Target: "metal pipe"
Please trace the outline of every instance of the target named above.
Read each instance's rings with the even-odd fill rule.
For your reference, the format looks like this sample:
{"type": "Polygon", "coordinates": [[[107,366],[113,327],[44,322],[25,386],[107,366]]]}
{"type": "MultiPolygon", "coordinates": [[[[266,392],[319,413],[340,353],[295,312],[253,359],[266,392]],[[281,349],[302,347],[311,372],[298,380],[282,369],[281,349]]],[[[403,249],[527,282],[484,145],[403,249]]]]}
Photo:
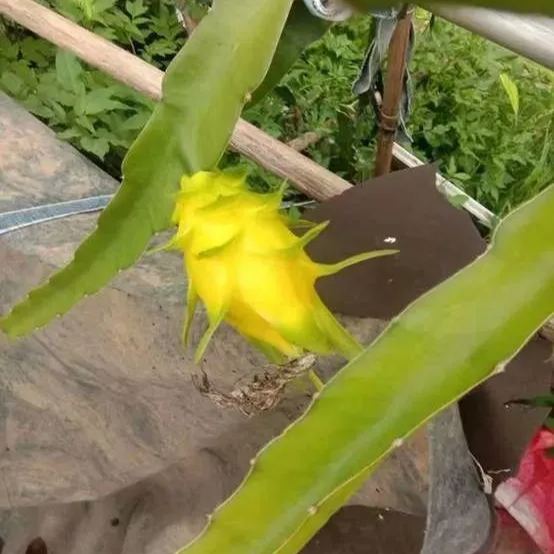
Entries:
{"type": "Polygon", "coordinates": [[[540,64],[547,68],[554,70],[554,19],[540,16],[526,16],[480,8],[458,7],[433,4],[430,9],[437,15],[486,38],[508,49],[540,64]]]}

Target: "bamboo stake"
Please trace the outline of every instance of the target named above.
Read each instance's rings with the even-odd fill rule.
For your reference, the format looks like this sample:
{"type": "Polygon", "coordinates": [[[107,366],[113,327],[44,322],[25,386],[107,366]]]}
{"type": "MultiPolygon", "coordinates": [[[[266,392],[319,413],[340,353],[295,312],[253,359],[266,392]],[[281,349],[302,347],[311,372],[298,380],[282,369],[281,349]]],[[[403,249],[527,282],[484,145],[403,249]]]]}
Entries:
{"type": "Polygon", "coordinates": [[[400,102],[401,102],[405,71],[405,61],[408,48],[411,27],[412,12],[406,4],[400,12],[397,25],[391,39],[389,47],[387,73],[384,91],[384,95],[380,117],[380,127],[376,157],[375,176],[384,175],[390,173],[393,154],[393,147],[399,121],[400,102]]]}
{"type": "MultiPolygon", "coordinates": [[[[32,0],[0,0],[0,13],[4,15],[53,43],[72,52],[89,64],[101,70],[134,89],[156,100],[161,99],[163,72],[123,49],[32,0]]],[[[241,119],[236,126],[231,141],[231,147],[273,173],[287,180],[299,190],[317,200],[323,200],[342,193],[353,185],[247,122],[241,119]]]]}

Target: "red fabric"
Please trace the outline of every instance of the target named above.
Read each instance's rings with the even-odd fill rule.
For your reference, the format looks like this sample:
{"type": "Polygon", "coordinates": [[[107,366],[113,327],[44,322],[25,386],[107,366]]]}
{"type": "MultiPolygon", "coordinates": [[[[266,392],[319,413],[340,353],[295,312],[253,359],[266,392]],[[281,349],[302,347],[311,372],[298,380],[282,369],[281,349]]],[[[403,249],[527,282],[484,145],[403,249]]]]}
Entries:
{"type": "Polygon", "coordinates": [[[496,507],[497,522],[495,532],[495,537],[494,546],[489,554],[542,554],[542,552],[526,531],[512,517],[507,511],[502,508],[496,507]]]}
{"type": "Polygon", "coordinates": [[[496,500],[529,534],[545,554],[554,554],[554,432],[546,428],[542,428],[536,434],[527,448],[520,463],[520,467],[516,476],[507,480],[499,486],[495,494],[496,500]]]}

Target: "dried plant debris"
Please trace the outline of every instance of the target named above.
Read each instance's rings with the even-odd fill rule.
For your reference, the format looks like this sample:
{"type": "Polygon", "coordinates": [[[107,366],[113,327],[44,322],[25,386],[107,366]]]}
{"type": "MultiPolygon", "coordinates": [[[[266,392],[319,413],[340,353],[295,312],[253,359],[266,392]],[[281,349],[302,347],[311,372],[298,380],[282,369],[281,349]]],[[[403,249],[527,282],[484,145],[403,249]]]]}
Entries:
{"type": "Polygon", "coordinates": [[[263,371],[247,381],[240,379],[230,392],[224,392],[217,389],[210,381],[206,372],[203,369],[201,374],[192,376],[193,383],[200,392],[220,408],[235,408],[246,416],[251,416],[257,413],[267,411],[276,407],[282,399],[285,387],[291,382],[312,370],[316,361],[316,355],[310,354],[295,359],[284,365],[272,365],[264,366],[263,371]]]}

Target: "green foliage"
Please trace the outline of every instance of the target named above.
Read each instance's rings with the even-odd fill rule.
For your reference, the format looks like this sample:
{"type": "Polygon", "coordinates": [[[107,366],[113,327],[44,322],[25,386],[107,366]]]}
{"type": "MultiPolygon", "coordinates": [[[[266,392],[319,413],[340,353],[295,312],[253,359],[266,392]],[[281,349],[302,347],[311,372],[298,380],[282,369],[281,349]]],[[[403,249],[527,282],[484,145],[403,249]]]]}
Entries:
{"type": "Polygon", "coordinates": [[[421,34],[413,65],[413,73],[416,86],[415,110],[410,125],[414,140],[413,149],[424,159],[439,161],[442,172],[471,195],[497,213],[502,214],[534,195],[554,180],[554,145],[550,138],[550,129],[554,129],[554,117],[553,74],[515,55],[449,23],[439,20],[431,31],[421,34]],[[509,81],[511,91],[508,97],[505,87],[509,81]],[[512,112],[518,110],[517,120],[512,112]],[[504,87],[500,76],[504,75],[504,87]]]}
{"type": "MultiPolygon", "coordinates": [[[[25,107],[43,120],[64,139],[90,154],[112,174],[118,178],[122,159],[138,132],[148,120],[154,106],[153,102],[125,86],[119,84],[99,71],[88,68],[69,53],[61,51],[46,41],[36,38],[20,28],[6,24],[0,36],[0,89],[19,100],[25,107]]],[[[91,7],[90,18],[74,0],[58,0],[54,5],[59,10],[82,24],[128,48],[133,48],[156,65],[165,67],[184,42],[183,33],[171,9],[171,0],[160,1],[158,10],[152,8],[149,12],[150,17],[144,22],[134,20],[138,30],[132,38],[126,30],[134,19],[126,9],[136,10],[137,2],[118,2],[107,0],[88,0],[87,6],[91,7]],[[148,48],[150,41],[155,44],[156,56],[148,48]]]]}
{"type": "Polygon", "coordinates": [[[96,5],[94,0],[73,0],[75,4],[76,4],[80,7],[84,14],[87,19],[91,19],[95,13],[96,5]]]}
{"type": "Polygon", "coordinates": [[[502,85],[509,99],[517,121],[517,119],[519,112],[519,92],[517,86],[506,73],[501,73],[499,77],[502,85]]]}
{"type": "MultiPolygon", "coordinates": [[[[428,16],[420,13],[418,40],[413,62],[414,108],[409,128],[414,140],[412,148],[418,156],[429,161],[437,161],[442,173],[495,212],[503,214],[540,191],[554,179],[554,145],[549,131],[554,120],[554,98],[551,93],[554,82],[551,73],[483,39],[442,20],[437,20],[432,32],[426,29],[428,16]],[[512,111],[516,97],[507,95],[500,80],[502,74],[506,75],[519,91],[518,119],[514,118],[512,111]]],[[[286,140],[310,130],[315,130],[323,136],[322,140],[309,149],[310,156],[350,181],[359,182],[371,177],[374,163],[376,127],[374,113],[353,99],[351,85],[356,76],[369,31],[367,20],[359,20],[335,27],[307,52],[284,78],[274,92],[246,113],[246,117],[282,140],[286,140]]]]}
{"type": "MultiPolygon", "coordinates": [[[[123,182],[119,191],[100,217],[97,228],[76,251],[73,261],[14,308],[12,312],[0,320],[0,328],[11,336],[19,336],[30,332],[68,310],[84,296],[96,292],[120,271],[135,262],[145,249],[153,234],[169,225],[181,174],[215,168],[226,146],[248,95],[261,82],[269,67],[292,0],[271,0],[253,8],[260,0],[242,0],[239,8],[232,0],[219,0],[169,67],[163,81],[163,99],[156,107],[152,116],[130,149],[123,163],[123,182]]],[[[69,87],[79,71],[74,61],[65,54],[59,54],[57,70],[69,87]]],[[[95,112],[97,106],[107,99],[95,90],[96,96],[81,109],[95,112]]]]}
{"type": "Polygon", "coordinates": [[[147,61],[159,67],[165,68],[175,54],[184,43],[185,34],[175,15],[175,0],[84,0],[89,9],[84,9],[82,0],[48,0],[49,4],[62,14],[109,40],[127,48],[147,61]]]}
{"type": "Polygon", "coordinates": [[[346,365],[324,388],[307,412],[259,454],[242,486],[213,515],[204,533],[191,545],[180,550],[178,554],[295,554],[362,483],[378,462],[434,414],[504,367],[554,310],[554,252],[551,241],[554,231],[554,185],[513,213],[497,228],[491,249],[476,261],[411,304],[365,352],[346,365]]]}
{"type": "Polygon", "coordinates": [[[251,106],[258,102],[272,90],[281,80],[307,47],[323,36],[330,26],[328,22],[311,15],[303,2],[294,2],[273,60],[267,75],[262,84],[252,95],[251,106]]]}
{"type": "Polygon", "coordinates": [[[256,105],[247,109],[244,117],[285,142],[308,131],[316,131],[323,138],[307,152],[317,161],[340,175],[352,181],[359,181],[372,175],[373,159],[373,141],[375,125],[373,115],[359,108],[350,89],[359,69],[367,43],[367,36],[369,32],[369,19],[359,19],[347,25],[334,26],[324,37],[310,48],[285,76],[273,92],[256,105]]]}
{"type": "MultiPolygon", "coordinates": [[[[437,20],[432,33],[425,29],[428,16],[419,14],[419,35],[413,63],[415,91],[414,111],[410,125],[415,153],[425,159],[439,162],[440,171],[499,215],[536,194],[554,178],[554,141],[549,139],[554,117],[553,74],[443,20],[437,20]],[[517,121],[512,114],[514,99],[503,88],[500,75],[505,75],[520,93],[517,121]]],[[[334,28],[308,49],[272,93],[247,110],[244,117],[285,142],[309,131],[316,131],[323,138],[306,152],[317,161],[352,182],[360,182],[372,176],[376,127],[373,112],[353,97],[351,89],[366,47],[370,21],[366,18],[358,18],[334,28]]],[[[67,140],[94,157],[117,178],[122,157],[150,114],[154,103],[73,59],[71,77],[62,78],[57,70],[57,50],[48,43],[11,26],[0,38],[0,87],[23,104],[67,140]],[[100,88],[100,93],[87,96],[100,88]]],[[[92,14],[89,18],[74,0],[55,0],[58,10],[163,69],[185,41],[185,34],[174,15],[174,0],[88,0],[92,14]]],[[[292,48],[281,47],[285,68],[302,47],[322,34],[325,26],[296,8],[298,28],[309,29],[309,36],[292,48]]],[[[257,187],[279,186],[279,181],[257,167],[250,166],[257,187]]],[[[200,1],[188,3],[194,16],[201,17],[205,9],[200,1]]],[[[234,165],[239,161],[237,155],[228,154],[225,162],[234,165]]],[[[283,68],[272,74],[278,77],[283,68]]]]}

